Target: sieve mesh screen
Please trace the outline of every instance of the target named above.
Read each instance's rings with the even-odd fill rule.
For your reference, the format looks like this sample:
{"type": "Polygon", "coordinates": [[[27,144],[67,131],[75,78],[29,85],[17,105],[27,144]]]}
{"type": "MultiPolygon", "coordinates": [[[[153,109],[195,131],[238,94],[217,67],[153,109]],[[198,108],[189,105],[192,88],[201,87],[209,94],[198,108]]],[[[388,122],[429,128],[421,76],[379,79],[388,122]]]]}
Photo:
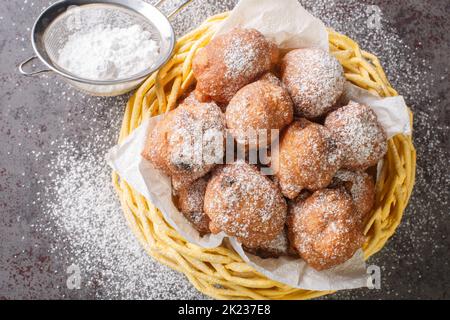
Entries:
{"type": "Polygon", "coordinates": [[[100,25],[107,25],[113,28],[125,28],[134,25],[139,25],[144,30],[149,32],[154,40],[159,44],[161,43],[161,36],[156,27],[149,21],[139,14],[129,9],[124,8],[120,6],[111,4],[90,4],[79,6],[69,6],[65,12],[61,14],[48,25],[43,34],[43,42],[44,48],[53,65],[67,73],[74,74],[57,63],[60,51],[68,41],[69,37],[75,33],[87,33],[100,25]]]}

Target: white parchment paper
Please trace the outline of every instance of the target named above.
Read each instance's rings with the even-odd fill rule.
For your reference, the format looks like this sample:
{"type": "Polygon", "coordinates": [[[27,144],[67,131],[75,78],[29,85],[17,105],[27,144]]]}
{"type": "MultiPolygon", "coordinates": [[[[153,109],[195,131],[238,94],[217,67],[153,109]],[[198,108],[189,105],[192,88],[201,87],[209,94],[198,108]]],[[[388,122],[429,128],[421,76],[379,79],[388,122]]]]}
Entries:
{"type": "Polygon", "coordinates": [[[236,6],[230,15],[220,27],[216,35],[227,33],[236,27],[256,29],[262,33],[268,38],[273,41],[282,49],[291,49],[313,47],[328,50],[329,46],[326,28],[322,21],[313,16],[301,6],[297,0],[241,0],[236,6]]]}
{"type": "MultiPolygon", "coordinates": [[[[176,208],[172,199],[172,190],[169,178],[157,170],[147,161],[141,157],[147,134],[163,116],[149,118],[127,138],[124,143],[111,149],[107,156],[108,164],[132,187],[160,209],[169,224],[190,242],[206,248],[218,247],[226,234],[200,236],[185,217],[176,208]]],[[[304,47],[313,47],[328,48],[328,38],[326,30],[322,22],[311,15],[295,0],[241,0],[227,21],[221,25],[219,32],[225,32],[237,26],[249,28],[255,28],[284,48],[290,49],[304,47]]],[[[352,258],[345,263],[332,269],[319,272],[310,267],[303,260],[285,257],[274,259],[263,259],[244,252],[241,246],[233,237],[229,241],[241,257],[258,271],[270,278],[297,288],[316,290],[335,290],[356,288],[366,286],[367,276],[362,250],[358,251],[352,258]]],[[[347,82],[345,90],[347,98],[370,106],[376,113],[380,122],[390,137],[400,133],[407,134],[411,133],[408,111],[403,97],[380,98],[347,82]]]]}

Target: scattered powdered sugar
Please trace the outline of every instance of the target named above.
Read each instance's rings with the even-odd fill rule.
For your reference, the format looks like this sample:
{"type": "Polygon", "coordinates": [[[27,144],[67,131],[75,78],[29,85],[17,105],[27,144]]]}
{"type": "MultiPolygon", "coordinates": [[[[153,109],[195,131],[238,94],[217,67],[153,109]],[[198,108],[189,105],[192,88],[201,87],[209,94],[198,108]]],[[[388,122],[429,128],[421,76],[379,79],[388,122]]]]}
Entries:
{"type": "MultiPolygon", "coordinates": [[[[418,37],[401,35],[392,25],[392,17],[388,12],[383,12],[380,28],[368,29],[367,22],[370,15],[367,11],[368,6],[358,0],[300,0],[306,9],[324,21],[326,25],[355,39],[362,48],[377,55],[394,87],[402,94],[415,113],[415,125],[414,140],[419,152],[415,194],[395,235],[380,253],[371,258],[370,263],[381,267],[382,277],[382,290],[349,290],[336,293],[328,298],[359,298],[432,297],[431,293],[445,292],[447,281],[437,281],[441,284],[433,290],[423,290],[423,284],[433,280],[444,268],[439,263],[429,264],[429,259],[439,257],[441,262],[448,252],[448,238],[444,221],[448,221],[448,210],[442,210],[448,203],[450,189],[443,187],[449,184],[449,177],[444,173],[449,164],[445,141],[449,126],[443,122],[446,96],[444,91],[437,96],[441,82],[448,81],[448,69],[440,63],[438,48],[432,53],[429,45],[442,38],[442,34],[432,36],[435,40],[424,39],[416,48],[411,46],[410,38],[418,37]]],[[[109,188],[109,175],[85,174],[83,180],[88,186],[94,180],[105,179],[101,188],[91,189],[93,201],[101,196],[108,203],[116,202],[115,210],[97,215],[98,219],[115,226],[117,231],[102,240],[104,230],[95,223],[90,228],[97,236],[79,240],[56,226],[56,231],[45,229],[49,236],[66,239],[61,247],[68,252],[64,255],[78,257],[90,271],[106,256],[109,267],[114,257],[119,258],[112,268],[119,274],[126,268],[131,275],[140,276],[147,287],[135,289],[128,287],[128,276],[109,278],[102,286],[90,285],[97,296],[116,297],[170,298],[177,297],[183,298],[198,297],[196,292],[183,276],[170,270],[147,258],[132,236],[128,237],[129,232],[123,219],[120,223],[113,218],[121,219],[121,210],[117,202],[117,198],[109,188]],[[109,257],[105,254],[106,248],[101,255],[91,254],[95,259],[89,260],[88,253],[92,246],[110,246],[109,257]],[[123,263],[129,256],[129,252],[134,252],[138,258],[123,263]],[[120,294],[116,291],[117,287],[123,287],[120,294]],[[124,246],[116,246],[117,242],[122,242],[124,246]]],[[[59,85],[57,80],[43,76],[42,81],[43,93],[55,98],[55,91],[61,97],[47,115],[51,121],[59,121],[57,110],[68,105],[76,111],[66,117],[76,121],[90,121],[91,128],[101,128],[99,119],[103,117],[119,119],[120,112],[109,113],[104,110],[120,110],[126,101],[107,101],[93,117],[85,118],[85,109],[75,109],[77,100],[83,108],[91,108],[89,97],[84,97],[65,85],[59,85]]],[[[194,0],[192,4],[174,19],[175,31],[180,35],[200,24],[208,16],[231,9],[238,0],[226,0],[212,3],[208,0],[194,0]]],[[[428,14],[428,3],[419,4],[408,4],[402,20],[411,19],[414,24],[419,16],[425,24],[424,30],[430,27],[430,15],[440,19],[436,13],[428,14]]],[[[18,28],[20,22],[12,21],[6,16],[0,18],[16,37],[22,52],[30,50],[27,40],[30,29],[18,28]]],[[[56,173],[67,167],[88,166],[80,155],[77,160],[72,159],[62,166],[61,159],[53,163],[51,180],[64,179],[63,175],[56,173]]],[[[82,152],[98,155],[94,171],[100,172],[107,166],[103,164],[103,155],[110,146],[98,142],[82,152]]],[[[28,1],[28,5],[22,5],[21,11],[33,12],[35,17],[47,6],[48,1],[28,1]]],[[[42,298],[56,294],[50,290],[44,293],[43,287],[27,282],[27,292],[42,298]]],[[[42,213],[56,221],[64,218],[64,211],[73,212],[60,206],[59,210],[46,210],[42,213]]],[[[56,187],[48,185],[45,192],[34,196],[56,204],[59,200],[49,200],[53,194],[58,194],[56,187]]],[[[12,87],[22,94],[30,88],[18,80],[12,87]]],[[[96,135],[112,143],[113,135],[108,135],[103,127],[96,135]]],[[[437,19],[433,24],[437,33],[442,30],[437,19]]],[[[119,121],[110,127],[112,131],[119,132],[119,121]]],[[[72,204],[77,205],[77,199],[66,193],[72,204]]],[[[80,176],[64,177],[77,183],[80,176]]],[[[67,152],[72,154],[81,146],[73,146],[67,152]]],[[[4,56],[13,65],[16,61],[11,56],[4,56]]],[[[177,1],[167,1],[167,6],[175,6],[177,1]]],[[[393,5],[393,17],[399,5],[393,5]]],[[[33,124],[26,129],[34,130],[33,124]]],[[[42,224],[41,231],[48,227],[42,224]]],[[[88,230],[78,232],[89,234],[88,230]]],[[[92,207],[95,212],[101,209],[92,207]]],[[[18,287],[17,282],[11,284],[18,287]]],[[[93,284],[96,277],[92,276],[93,284]]]]}
{"type": "Polygon", "coordinates": [[[377,1],[379,7],[359,0],[300,0],[306,9],[319,18],[328,26],[348,36],[357,42],[361,48],[376,55],[380,60],[388,78],[396,90],[404,96],[407,104],[414,113],[414,143],[417,150],[417,172],[413,195],[396,232],[384,248],[370,259],[368,263],[380,266],[382,275],[382,290],[370,290],[342,291],[332,296],[338,298],[360,298],[391,299],[400,297],[413,299],[419,297],[430,298],[443,297],[447,291],[448,281],[441,281],[444,270],[449,270],[448,253],[449,241],[448,232],[450,188],[444,188],[450,184],[448,136],[449,129],[448,118],[445,114],[448,109],[448,79],[449,69],[442,61],[448,43],[449,33],[445,31],[448,19],[444,2],[425,2],[415,1],[398,4],[387,1],[377,1]],[[368,25],[378,8],[380,12],[380,27],[368,25]],[[437,263],[430,264],[431,259],[437,263]]]}
{"type": "Polygon", "coordinates": [[[102,156],[92,154],[90,150],[96,150],[96,146],[88,144],[82,148],[66,141],[59,149],[57,156],[48,163],[52,168],[51,181],[45,184],[44,193],[53,200],[44,203],[45,219],[36,225],[40,233],[49,233],[60,240],[50,248],[50,255],[63,255],[67,262],[67,266],[74,265],[80,269],[80,287],[95,289],[95,298],[110,299],[169,299],[176,291],[183,291],[185,298],[199,297],[196,291],[186,280],[180,281],[183,276],[152,260],[141,247],[129,228],[121,211],[116,194],[110,182],[111,173],[102,156]],[[153,293],[157,289],[159,293],[153,293]]]}
{"type": "Polygon", "coordinates": [[[141,26],[137,25],[121,28],[100,24],[90,29],[76,32],[69,36],[67,41],[59,52],[58,60],[58,64],[62,67],[75,75],[86,79],[97,80],[111,80],[124,79],[138,74],[151,66],[158,57],[159,53],[159,47],[149,31],[144,30],[141,26]]]}

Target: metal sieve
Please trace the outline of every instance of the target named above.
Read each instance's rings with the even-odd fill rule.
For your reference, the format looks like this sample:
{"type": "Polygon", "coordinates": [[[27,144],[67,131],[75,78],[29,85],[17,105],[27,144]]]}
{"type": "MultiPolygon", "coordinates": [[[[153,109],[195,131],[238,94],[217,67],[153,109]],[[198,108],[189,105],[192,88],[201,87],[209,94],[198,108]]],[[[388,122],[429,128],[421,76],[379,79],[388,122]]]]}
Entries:
{"type": "Polygon", "coordinates": [[[104,96],[114,96],[126,93],[137,87],[152,73],[161,67],[171,57],[175,44],[175,34],[169,19],[187,5],[192,0],[185,0],[166,17],[158,8],[165,1],[161,0],[152,5],[141,0],[65,0],[52,5],[42,12],[33,26],[31,40],[35,55],[24,61],[18,67],[20,72],[27,77],[49,72],[56,72],[74,86],[91,95],[104,96]],[[125,27],[137,24],[144,30],[150,33],[159,46],[159,56],[146,70],[138,70],[135,75],[124,79],[110,80],[99,80],[83,78],[65,69],[58,64],[58,58],[60,50],[68,40],[70,36],[76,32],[82,32],[101,24],[116,27],[125,27]],[[25,67],[38,58],[46,68],[37,70],[33,63],[32,70],[26,72],[25,67]]]}

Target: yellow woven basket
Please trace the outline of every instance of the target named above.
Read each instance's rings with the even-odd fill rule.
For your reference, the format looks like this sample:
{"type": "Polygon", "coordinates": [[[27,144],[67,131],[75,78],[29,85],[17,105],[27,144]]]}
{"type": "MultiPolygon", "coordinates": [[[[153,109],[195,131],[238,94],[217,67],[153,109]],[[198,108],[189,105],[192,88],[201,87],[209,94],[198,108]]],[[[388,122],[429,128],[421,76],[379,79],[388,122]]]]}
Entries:
{"type": "MultiPolygon", "coordinates": [[[[312,291],[296,289],[269,279],[257,272],[243,261],[233,250],[225,245],[212,249],[205,249],[186,241],[167,223],[158,209],[134,190],[114,172],[113,181],[121,202],[128,223],[149,255],[170,267],[185,274],[192,284],[201,292],[214,298],[223,299],[308,299],[332,293],[328,291],[312,291]]],[[[195,81],[191,68],[193,57],[198,50],[208,44],[220,22],[227,18],[228,12],[211,17],[195,30],[182,37],[178,41],[172,58],[162,69],[150,76],[129,100],[125,113],[119,139],[119,144],[146,118],[166,112],[174,108],[179,97],[193,86],[195,81]]],[[[367,240],[363,247],[366,259],[381,249],[397,228],[412,191],[415,175],[416,153],[410,136],[398,135],[388,141],[388,150],[376,189],[376,204],[372,216],[365,229],[367,240]]],[[[394,96],[398,93],[390,85],[378,59],[373,55],[361,50],[356,42],[329,29],[329,40],[331,53],[344,65],[346,79],[359,86],[381,96],[394,96]]]]}

